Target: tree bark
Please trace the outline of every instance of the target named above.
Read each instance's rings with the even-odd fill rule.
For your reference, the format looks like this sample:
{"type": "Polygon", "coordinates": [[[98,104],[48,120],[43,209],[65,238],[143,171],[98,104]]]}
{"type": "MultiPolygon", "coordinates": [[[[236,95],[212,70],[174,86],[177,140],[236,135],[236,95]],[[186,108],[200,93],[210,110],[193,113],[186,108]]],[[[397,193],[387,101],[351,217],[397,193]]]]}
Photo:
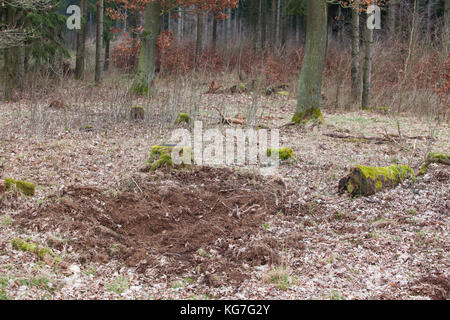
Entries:
{"type": "Polygon", "coordinates": [[[287,5],[287,0],[280,0],[281,4],[280,5],[281,17],[281,21],[280,26],[281,24],[280,38],[281,46],[285,46],[286,45],[288,30],[288,24],[289,22],[288,17],[288,13],[286,9],[287,5]]]}
{"type": "Polygon", "coordinates": [[[266,45],[266,40],[267,16],[267,0],[260,0],[262,1],[261,8],[261,47],[264,49],[266,45]]]}
{"type": "Polygon", "coordinates": [[[373,29],[368,28],[365,25],[364,30],[365,30],[364,35],[364,49],[365,53],[363,71],[363,78],[362,101],[361,106],[364,111],[370,107],[371,99],[371,75],[372,65],[373,43],[373,29]]]}
{"type": "Polygon", "coordinates": [[[195,63],[197,64],[200,58],[202,50],[203,38],[203,13],[197,13],[197,23],[196,42],[195,59],[195,63]]]}
{"type": "Polygon", "coordinates": [[[81,24],[81,29],[77,31],[77,51],[76,56],[75,79],[81,79],[84,77],[85,61],[85,56],[86,52],[85,47],[86,37],[87,27],[86,29],[87,17],[87,0],[80,0],[79,5],[80,3],[81,15],[82,19],[81,24]]]}
{"type": "Polygon", "coordinates": [[[103,79],[103,61],[102,57],[103,41],[103,0],[97,0],[97,15],[96,50],[96,58],[95,79],[95,83],[100,84],[103,79]]]}
{"type": "Polygon", "coordinates": [[[111,42],[108,38],[105,42],[105,46],[104,63],[104,71],[105,71],[109,69],[109,65],[110,49],[110,42],[111,42]]]}
{"type": "Polygon", "coordinates": [[[271,3],[271,14],[270,33],[270,44],[272,51],[276,46],[277,37],[276,35],[276,31],[277,11],[277,0],[272,0],[271,3]]]}
{"type": "Polygon", "coordinates": [[[351,74],[352,84],[351,91],[352,99],[353,103],[360,103],[361,91],[361,85],[360,62],[360,14],[357,7],[352,10],[352,61],[351,74]]]}
{"type": "Polygon", "coordinates": [[[213,18],[212,35],[212,42],[213,48],[216,48],[217,44],[217,21],[215,15],[216,14],[213,14],[213,18]]]}
{"type": "Polygon", "coordinates": [[[144,30],[142,34],[140,55],[136,75],[132,87],[132,92],[140,94],[148,94],[150,88],[155,76],[156,58],[157,60],[158,50],[157,43],[162,23],[161,12],[161,5],[159,1],[148,2],[145,11],[145,17],[144,30]]]}
{"type": "Polygon", "coordinates": [[[323,120],[320,110],[321,104],[321,99],[322,77],[326,52],[327,38],[327,0],[307,0],[307,30],[304,61],[303,59],[299,83],[298,97],[296,111],[292,121],[299,123],[311,118],[319,120],[323,120]]]}
{"type": "Polygon", "coordinates": [[[398,6],[398,0],[390,0],[388,6],[388,30],[390,33],[390,37],[394,36],[396,29],[396,18],[398,6]]]}

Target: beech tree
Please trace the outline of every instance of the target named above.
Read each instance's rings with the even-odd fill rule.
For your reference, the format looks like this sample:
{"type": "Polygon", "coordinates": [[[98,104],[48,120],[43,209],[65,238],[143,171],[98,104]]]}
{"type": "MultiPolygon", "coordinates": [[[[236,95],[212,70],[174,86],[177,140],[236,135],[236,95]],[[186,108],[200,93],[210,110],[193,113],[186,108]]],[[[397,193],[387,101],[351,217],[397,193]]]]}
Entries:
{"type": "Polygon", "coordinates": [[[327,45],[327,0],[306,0],[307,27],[305,50],[305,54],[302,65],[299,82],[298,96],[296,110],[292,121],[296,123],[303,123],[311,119],[321,122],[323,118],[320,110],[321,100],[322,76],[327,45]]]}

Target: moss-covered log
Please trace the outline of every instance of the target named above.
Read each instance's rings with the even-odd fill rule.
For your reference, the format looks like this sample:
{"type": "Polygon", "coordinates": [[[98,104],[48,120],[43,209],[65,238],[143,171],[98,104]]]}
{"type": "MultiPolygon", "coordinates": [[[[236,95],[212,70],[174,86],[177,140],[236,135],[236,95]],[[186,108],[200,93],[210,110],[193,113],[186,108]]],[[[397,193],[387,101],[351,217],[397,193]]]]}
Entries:
{"type": "Polygon", "coordinates": [[[8,190],[14,187],[23,194],[29,196],[33,196],[35,193],[35,184],[28,182],[21,181],[12,179],[10,178],[6,178],[4,182],[5,189],[8,190]]]}
{"type": "Polygon", "coordinates": [[[340,180],[338,188],[339,193],[349,192],[353,196],[365,196],[372,195],[381,190],[394,187],[403,181],[409,178],[415,180],[415,176],[413,171],[408,165],[393,165],[386,167],[374,167],[357,165],[351,169],[349,175],[348,175],[340,180]]]}
{"type": "Polygon", "coordinates": [[[425,162],[424,162],[419,171],[418,175],[424,175],[426,172],[426,170],[431,163],[437,163],[441,164],[450,165],[450,157],[449,155],[437,152],[429,152],[427,155],[425,162]]]}

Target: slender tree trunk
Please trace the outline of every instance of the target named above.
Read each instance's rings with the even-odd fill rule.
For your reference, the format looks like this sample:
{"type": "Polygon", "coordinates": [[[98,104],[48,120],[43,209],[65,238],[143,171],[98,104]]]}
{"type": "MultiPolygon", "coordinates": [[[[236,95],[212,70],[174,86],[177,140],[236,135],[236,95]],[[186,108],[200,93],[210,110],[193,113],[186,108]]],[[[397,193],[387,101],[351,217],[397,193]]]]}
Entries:
{"type": "Polygon", "coordinates": [[[396,18],[398,6],[398,0],[390,0],[388,6],[388,31],[390,32],[390,36],[393,37],[396,31],[396,18]]]}
{"type": "Polygon", "coordinates": [[[267,34],[266,36],[267,20],[267,0],[260,0],[262,1],[261,10],[261,47],[264,49],[266,46],[266,40],[267,34]]]}
{"type": "Polygon", "coordinates": [[[280,45],[281,33],[281,26],[280,28],[281,22],[281,1],[283,0],[277,0],[277,11],[276,28],[276,44],[277,46],[280,45]]]}
{"type": "Polygon", "coordinates": [[[177,38],[179,44],[182,40],[183,36],[183,14],[182,9],[180,6],[178,9],[177,30],[177,38]]]}
{"type": "Polygon", "coordinates": [[[156,61],[158,53],[157,41],[162,23],[161,9],[161,5],[159,1],[148,2],[145,11],[145,18],[144,29],[141,40],[141,48],[137,70],[132,89],[133,93],[144,94],[148,94],[150,88],[155,76],[156,61]]]}
{"type": "Polygon", "coordinates": [[[363,82],[362,97],[362,101],[361,106],[363,110],[369,109],[371,101],[371,78],[372,62],[373,40],[373,29],[368,28],[365,25],[364,32],[364,49],[365,53],[363,71],[363,82]]]}
{"type": "Polygon", "coordinates": [[[444,27],[443,34],[443,49],[444,55],[446,55],[447,56],[450,49],[450,0],[445,0],[444,5],[444,24],[443,29],[444,27]]]}
{"type": "Polygon", "coordinates": [[[426,13],[427,11],[426,20],[426,28],[427,36],[430,37],[430,41],[431,40],[432,22],[432,9],[434,2],[433,0],[428,0],[427,4],[426,5],[426,13]]]}
{"type": "Polygon", "coordinates": [[[17,84],[20,89],[24,89],[25,73],[25,49],[24,45],[22,45],[18,47],[17,68],[17,84]]]}
{"type": "Polygon", "coordinates": [[[280,3],[281,9],[280,7],[281,13],[281,34],[280,36],[281,46],[286,46],[286,45],[288,30],[289,21],[288,17],[288,13],[286,9],[287,5],[287,0],[280,0],[281,5],[280,3]]]}
{"type": "Polygon", "coordinates": [[[277,14],[277,0],[272,0],[271,3],[271,14],[270,33],[270,44],[272,51],[276,46],[277,38],[276,34],[277,14]]]}
{"type": "Polygon", "coordinates": [[[228,42],[228,46],[231,46],[232,36],[232,12],[231,8],[228,8],[227,11],[228,18],[226,21],[226,25],[227,31],[226,31],[228,42]]]}
{"type": "Polygon", "coordinates": [[[292,121],[300,123],[306,120],[313,119],[320,121],[323,119],[320,111],[321,101],[322,77],[326,53],[327,37],[327,0],[307,0],[306,4],[307,14],[307,30],[305,50],[305,54],[300,74],[298,96],[296,111],[292,121]]]}
{"type": "Polygon", "coordinates": [[[250,0],[250,36],[252,44],[253,49],[257,51],[258,45],[258,20],[259,14],[259,0],[250,0]]]}
{"type": "Polygon", "coordinates": [[[95,79],[95,83],[100,84],[103,80],[103,61],[102,57],[103,43],[103,0],[97,0],[97,15],[96,50],[96,58],[95,79]]]}
{"type": "MultiPolygon", "coordinates": [[[[15,68],[16,62],[15,63],[16,52],[15,52],[17,48],[5,48],[4,51],[4,65],[3,70],[4,80],[4,100],[9,102],[12,98],[13,89],[17,86],[17,76],[15,68]]],[[[10,6],[6,12],[6,22],[8,26],[14,26],[14,10],[10,6]]]]}
{"type": "Polygon", "coordinates": [[[86,53],[85,47],[87,28],[87,0],[80,0],[80,5],[82,21],[81,24],[81,29],[77,31],[77,50],[76,57],[75,78],[78,79],[82,79],[84,76],[86,53]]]}
{"type": "Polygon", "coordinates": [[[105,46],[104,63],[104,69],[105,71],[109,69],[109,65],[110,49],[110,41],[108,38],[105,42],[105,46]]]}
{"type": "Polygon", "coordinates": [[[351,77],[352,81],[351,94],[353,103],[358,103],[359,105],[361,94],[361,85],[360,62],[360,17],[359,8],[357,7],[352,10],[352,58],[351,77]]]}
{"type": "Polygon", "coordinates": [[[215,15],[216,14],[213,14],[213,18],[212,35],[212,44],[214,48],[216,48],[217,42],[217,21],[215,15]]]}
{"type": "Polygon", "coordinates": [[[203,13],[197,13],[197,23],[196,42],[195,59],[195,63],[197,64],[200,58],[202,50],[203,36],[203,13]]]}

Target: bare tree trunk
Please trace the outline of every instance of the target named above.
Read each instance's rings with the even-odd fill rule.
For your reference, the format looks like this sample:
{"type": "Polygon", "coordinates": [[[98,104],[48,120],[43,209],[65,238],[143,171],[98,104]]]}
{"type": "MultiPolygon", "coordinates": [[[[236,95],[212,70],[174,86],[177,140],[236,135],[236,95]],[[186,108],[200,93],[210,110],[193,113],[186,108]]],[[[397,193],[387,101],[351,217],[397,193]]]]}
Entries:
{"type": "Polygon", "coordinates": [[[280,0],[281,21],[280,26],[281,24],[280,38],[281,46],[285,46],[286,45],[288,29],[289,20],[288,17],[288,13],[286,9],[287,4],[287,0],[280,0]]]}
{"type": "Polygon", "coordinates": [[[266,46],[266,38],[267,18],[267,0],[260,0],[262,1],[261,10],[261,17],[260,21],[261,25],[261,47],[264,49],[266,46]]]}
{"type": "Polygon", "coordinates": [[[217,21],[215,16],[213,13],[213,18],[212,35],[212,44],[215,49],[217,45],[217,21]]]}
{"type": "Polygon", "coordinates": [[[250,3],[250,36],[252,44],[253,50],[257,50],[258,46],[258,29],[259,7],[260,1],[258,0],[251,0],[250,3]]]}
{"type": "Polygon", "coordinates": [[[281,1],[283,0],[277,0],[277,10],[276,35],[276,44],[277,46],[280,44],[281,34],[280,35],[281,31],[280,25],[281,23],[281,1]]]}
{"type": "Polygon", "coordinates": [[[277,37],[276,33],[277,15],[277,0],[272,0],[271,3],[271,14],[270,33],[270,37],[271,47],[273,50],[276,46],[277,37]]]}
{"type": "MultiPolygon", "coordinates": [[[[15,57],[16,52],[15,52],[17,48],[5,48],[4,51],[4,66],[3,70],[4,78],[4,100],[7,101],[11,100],[13,91],[17,84],[17,77],[15,68],[14,68],[16,64],[15,57]]],[[[9,7],[6,12],[6,22],[8,26],[14,26],[14,13],[12,7],[9,7]]]]}
{"type": "Polygon", "coordinates": [[[230,46],[231,46],[232,36],[232,12],[231,8],[228,8],[227,11],[228,18],[226,21],[226,28],[227,40],[228,40],[227,44],[230,46]]]}
{"type": "Polygon", "coordinates": [[[103,61],[102,57],[103,43],[103,0],[97,0],[97,15],[96,50],[96,58],[95,79],[95,83],[100,84],[103,80],[103,61]]]}
{"type": "Polygon", "coordinates": [[[357,7],[352,10],[352,64],[351,73],[352,85],[351,89],[352,101],[359,104],[361,95],[361,85],[360,62],[360,18],[359,7],[357,7]]]}
{"type": "Polygon", "coordinates": [[[450,45],[450,0],[445,0],[444,5],[444,20],[443,41],[443,51],[445,55],[448,55],[450,48],[449,43],[450,45]]]}
{"type": "Polygon", "coordinates": [[[426,17],[426,26],[427,36],[430,37],[431,37],[431,33],[432,21],[431,22],[432,14],[432,8],[433,4],[434,4],[432,0],[428,0],[426,7],[427,16],[426,17]]]}
{"type": "Polygon", "coordinates": [[[321,101],[322,77],[326,53],[327,37],[327,0],[307,0],[306,4],[307,8],[307,30],[304,61],[303,61],[299,81],[298,99],[295,114],[292,121],[299,123],[312,119],[322,121],[323,117],[320,111],[321,101]]]}
{"type": "Polygon", "coordinates": [[[84,73],[86,56],[86,52],[85,47],[87,27],[86,25],[87,21],[87,0],[80,0],[81,17],[82,17],[81,29],[77,33],[77,51],[76,56],[75,79],[81,79],[84,77],[84,73]]]}
{"type": "Polygon", "coordinates": [[[105,71],[109,69],[109,65],[110,49],[110,41],[108,38],[105,42],[105,46],[104,63],[104,69],[105,71]]]}
{"type": "Polygon", "coordinates": [[[197,64],[200,58],[201,52],[202,52],[203,34],[203,13],[199,13],[201,12],[197,13],[197,25],[196,40],[195,59],[195,63],[197,64]]]}
{"type": "Polygon", "coordinates": [[[179,9],[178,7],[178,12],[177,29],[177,38],[179,44],[182,40],[183,36],[183,14],[181,6],[179,9]]]}
{"type": "Polygon", "coordinates": [[[362,101],[361,106],[364,111],[370,107],[371,99],[371,76],[372,62],[373,40],[373,29],[369,28],[368,29],[366,25],[364,29],[365,30],[364,35],[364,49],[365,53],[363,71],[363,80],[362,101]]]}
{"type": "Polygon", "coordinates": [[[390,33],[391,38],[395,33],[396,29],[396,20],[398,5],[398,0],[390,0],[388,6],[388,30],[390,33]]]}
{"type": "Polygon", "coordinates": [[[148,94],[150,88],[153,82],[155,75],[156,61],[158,53],[157,42],[162,22],[161,9],[161,5],[159,1],[155,1],[147,3],[145,11],[145,18],[144,29],[142,34],[141,43],[142,43],[136,75],[131,89],[133,93],[144,94],[148,94]]]}

